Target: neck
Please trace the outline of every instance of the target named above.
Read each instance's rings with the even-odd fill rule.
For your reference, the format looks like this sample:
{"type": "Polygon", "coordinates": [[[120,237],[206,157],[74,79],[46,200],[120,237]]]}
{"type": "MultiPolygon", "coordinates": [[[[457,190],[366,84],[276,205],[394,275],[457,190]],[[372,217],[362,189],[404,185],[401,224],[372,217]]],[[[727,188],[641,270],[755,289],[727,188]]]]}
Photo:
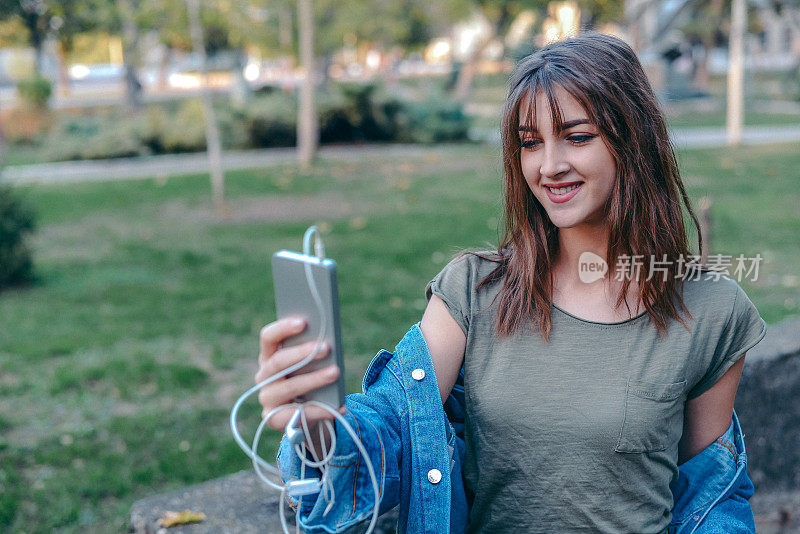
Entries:
{"type": "Polygon", "coordinates": [[[598,256],[605,261],[608,247],[608,228],[604,225],[582,225],[571,228],[559,229],[559,249],[555,267],[569,280],[579,280],[579,259],[583,253],[590,252],[598,256]]]}

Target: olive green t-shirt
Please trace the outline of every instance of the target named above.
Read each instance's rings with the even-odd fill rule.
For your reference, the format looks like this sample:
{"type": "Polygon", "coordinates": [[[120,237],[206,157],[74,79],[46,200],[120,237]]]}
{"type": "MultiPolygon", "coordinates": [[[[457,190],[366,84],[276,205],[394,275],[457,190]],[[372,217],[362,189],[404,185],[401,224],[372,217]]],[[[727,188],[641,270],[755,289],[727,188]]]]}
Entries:
{"type": "Polygon", "coordinates": [[[438,295],[467,337],[464,365],[466,411],[464,480],[468,493],[473,495],[469,532],[581,533],[662,533],[670,522],[673,502],[669,484],[677,477],[678,444],[682,434],[685,402],[707,391],[748,350],[763,338],[767,327],[738,283],[728,278],[710,279],[709,273],[684,281],[683,299],[693,318],[684,318],[690,330],[673,320],[662,339],[646,313],[625,321],[607,324],[585,320],[553,306],[551,314],[552,327],[549,344],[532,327],[503,339],[495,333],[496,304],[492,302],[503,283],[499,281],[477,291],[473,288],[498,265],[469,254],[452,261],[428,284],[427,295],[438,295]]]}

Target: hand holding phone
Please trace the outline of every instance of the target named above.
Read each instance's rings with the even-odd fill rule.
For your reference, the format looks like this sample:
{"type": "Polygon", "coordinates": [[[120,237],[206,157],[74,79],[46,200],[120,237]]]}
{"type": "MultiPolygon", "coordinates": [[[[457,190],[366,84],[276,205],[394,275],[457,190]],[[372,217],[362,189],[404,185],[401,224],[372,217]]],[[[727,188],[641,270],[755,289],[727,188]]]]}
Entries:
{"type": "MultiPolygon", "coordinates": [[[[314,351],[316,341],[290,347],[283,346],[285,341],[302,332],[306,327],[306,321],[298,317],[289,317],[272,322],[261,329],[260,336],[259,369],[255,377],[255,383],[259,383],[303,360],[314,351]]],[[[262,417],[277,407],[292,403],[297,397],[336,381],[340,374],[338,366],[330,365],[317,371],[284,377],[261,388],[257,397],[263,408],[262,417]]],[[[288,407],[277,412],[269,421],[269,427],[282,432],[295,410],[288,407]]],[[[305,410],[308,421],[312,423],[323,420],[332,420],[333,416],[327,411],[315,406],[308,406],[305,410]]],[[[325,358],[330,353],[327,347],[318,353],[318,358],[325,358]]]]}
{"type": "Polygon", "coordinates": [[[340,370],[336,382],[297,395],[297,402],[312,400],[323,402],[334,408],[340,407],[344,402],[345,393],[344,380],[344,365],[341,344],[336,266],[334,260],[285,251],[274,253],[272,262],[277,314],[279,318],[300,317],[305,320],[307,326],[303,331],[284,340],[282,344],[284,348],[299,347],[304,345],[314,347],[316,342],[320,340],[328,346],[327,355],[315,359],[291,375],[296,376],[316,371],[334,365],[340,370]]]}

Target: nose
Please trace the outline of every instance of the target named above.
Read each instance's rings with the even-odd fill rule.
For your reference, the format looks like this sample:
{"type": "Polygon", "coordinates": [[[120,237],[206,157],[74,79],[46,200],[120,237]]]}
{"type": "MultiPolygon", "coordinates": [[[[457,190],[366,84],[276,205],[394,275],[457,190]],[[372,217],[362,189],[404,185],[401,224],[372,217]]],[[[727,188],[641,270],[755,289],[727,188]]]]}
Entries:
{"type": "Polygon", "coordinates": [[[543,157],[540,168],[540,174],[544,177],[552,179],[565,174],[570,171],[570,165],[565,159],[563,151],[559,148],[557,143],[545,143],[542,151],[543,157]]]}

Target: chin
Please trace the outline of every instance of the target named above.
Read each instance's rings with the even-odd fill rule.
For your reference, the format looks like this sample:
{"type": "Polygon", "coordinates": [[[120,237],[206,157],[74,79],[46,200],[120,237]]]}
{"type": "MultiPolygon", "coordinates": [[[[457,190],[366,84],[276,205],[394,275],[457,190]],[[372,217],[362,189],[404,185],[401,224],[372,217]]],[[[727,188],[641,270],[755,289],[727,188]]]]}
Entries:
{"type": "Polygon", "coordinates": [[[550,216],[550,220],[553,225],[560,229],[564,229],[571,228],[578,226],[584,222],[584,219],[580,218],[573,217],[555,216],[556,217],[550,216]]]}

